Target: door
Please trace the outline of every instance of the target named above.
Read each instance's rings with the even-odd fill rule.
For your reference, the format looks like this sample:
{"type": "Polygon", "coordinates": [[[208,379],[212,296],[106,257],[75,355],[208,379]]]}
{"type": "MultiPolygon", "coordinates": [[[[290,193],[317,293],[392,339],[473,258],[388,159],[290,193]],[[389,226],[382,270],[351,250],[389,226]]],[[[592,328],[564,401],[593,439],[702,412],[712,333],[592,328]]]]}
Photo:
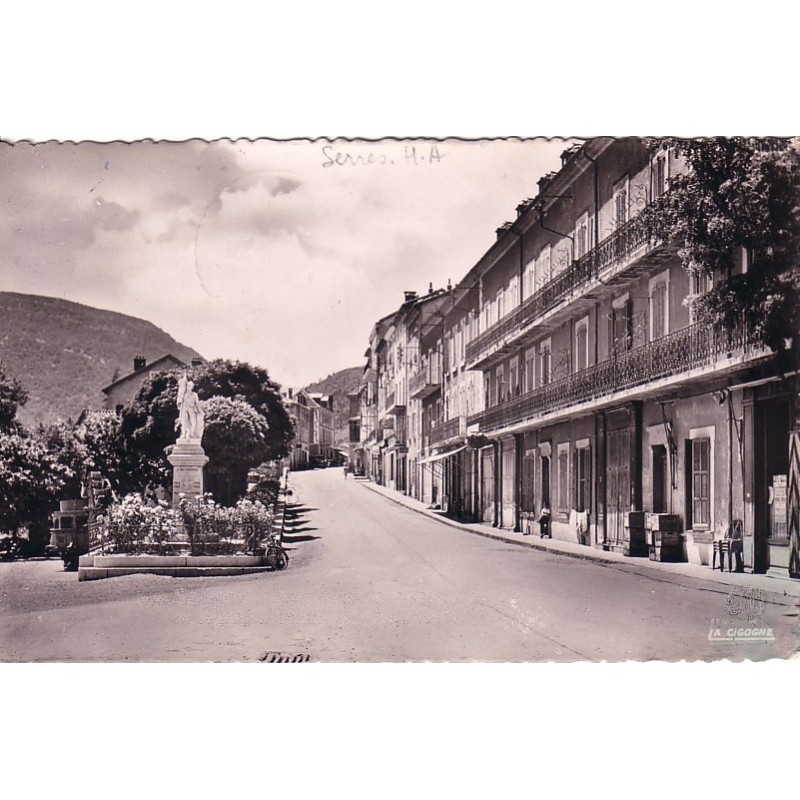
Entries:
{"type": "Polygon", "coordinates": [[[622,546],[624,529],[624,514],[631,509],[630,503],[631,491],[630,477],[631,430],[626,428],[619,430],[608,430],[607,435],[607,481],[606,512],[607,518],[606,543],[613,546],[622,546]]]}
{"type": "Polygon", "coordinates": [[[494,523],[495,483],[494,458],[494,448],[489,447],[481,451],[481,474],[482,490],[481,494],[482,506],[481,512],[483,521],[492,524],[494,523]]]}
{"type": "Polygon", "coordinates": [[[652,447],[652,460],[653,468],[652,472],[653,488],[652,509],[654,513],[667,513],[667,477],[668,473],[667,460],[667,451],[665,445],[656,445],[652,447]]]}
{"type": "Polygon", "coordinates": [[[754,572],[763,572],[770,567],[789,570],[788,508],[787,501],[789,462],[790,407],[788,398],[771,398],[757,404],[756,458],[755,471],[757,477],[755,489],[755,555],[754,572]]]}
{"type": "Polygon", "coordinates": [[[501,524],[503,528],[511,529],[515,527],[516,506],[515,501],[516,457],[514,440],[507,440],[503,442],[502,455],[503,462],[502,481],[502,517],[501,524]]]}

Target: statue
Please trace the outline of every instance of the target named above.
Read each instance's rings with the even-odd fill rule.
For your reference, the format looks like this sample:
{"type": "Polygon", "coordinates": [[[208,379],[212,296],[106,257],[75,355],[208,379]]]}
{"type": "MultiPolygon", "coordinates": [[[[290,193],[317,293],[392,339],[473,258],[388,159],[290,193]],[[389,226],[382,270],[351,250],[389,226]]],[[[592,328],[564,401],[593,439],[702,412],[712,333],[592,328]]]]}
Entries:
{"type": "Polygon", "coordinates": [[[202,438],[204,430],[204,415],[198,395],[194,390],[194,382],[188,379],[188,375],[185,372],[178,382],[178,390],[177,401],[179,412],[176,428],[180,427],[180,438],[187,440],[199,442],[202,438]]]}

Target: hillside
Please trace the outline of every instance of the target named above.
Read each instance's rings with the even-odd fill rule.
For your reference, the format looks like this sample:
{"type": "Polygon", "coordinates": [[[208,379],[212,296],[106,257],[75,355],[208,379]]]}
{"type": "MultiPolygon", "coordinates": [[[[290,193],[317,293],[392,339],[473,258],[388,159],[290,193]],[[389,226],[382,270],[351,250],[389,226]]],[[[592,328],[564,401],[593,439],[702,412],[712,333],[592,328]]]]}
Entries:
{"type": "Polygon", "coordinates": [[[58,419],[76,418],[84,408],[101,408],[103,397],[100,389],[132,370],[134,356],[143,355],[149,362],[169,353],[187,362],[199,355],[148,321],[118,313],[102,310],[56,298],[0,291],[0,360],[6,372],[19,380],[29,395],[28,404],[18,412],[19,419],[27,426],[40,422],[47,424],[58,419]]]}
{"type": "Polygon", "coordinates": [[[343,369],[334,373],[323,379],[306,387],[307,391],[312,393],[319,392],[326,394],[332,394],[334,398],[334,420],[337,443],[346,445],[349,439],[349,429],[348,425],[349,413],[349,401],[347,395],[359,388],[363,378],[364,368],[360,366],[343,369]]]}

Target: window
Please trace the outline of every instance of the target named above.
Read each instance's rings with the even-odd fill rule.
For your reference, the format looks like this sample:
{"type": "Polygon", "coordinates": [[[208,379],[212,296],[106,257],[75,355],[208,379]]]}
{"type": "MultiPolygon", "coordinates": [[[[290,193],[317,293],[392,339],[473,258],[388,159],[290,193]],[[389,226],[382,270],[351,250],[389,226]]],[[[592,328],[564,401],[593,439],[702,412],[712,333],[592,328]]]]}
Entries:
{"type": "Polygon", "coordinates": [[[569,443],[558,445],[558,510],[562,513],[568,513],[569,509],[569,443]]]}
{"type": "Polygon", "coordinates": [[[523,286],[524,298],[530,297],[535,291],[535,277],[536,259],[531,259],[526,266],[523,277],[523,286]]]}
{"type": "Polygon", "coordinates": [[[589,511],[591,507],[591,451],[588,439],[576,442],[576,500],[575,505],[576,511],[580,512],[589,511]]]}
{"type": "Polygon", "coordinates": [[[690,439],[686,442],[687,514],[687,527],[706,530],[713,529],[714,493],[713,477],[714,449],[714,426],[690,430],[690,439]]]}
{"type": "Polygon", "coordinates": [[[496,296],[496,316],[495,321],[499,321],[503,318],[504,314],[504,288],[498,288],[496,296]]]}
{"type": "Polygon", "coordinates": [[[633,335],[633,309],[629,294],[626,294],[612,302],[611,330],[611,341],[614,352],[620,352],[628,350],[632,347],[633,335]]]}
{"type": "Polygon", "coordinates": [[[524,391],[529,392],[535,388],[535,374],[536,352],[535,348],[531,347],[525,351],[525,367],[524,382],[525,380],[524,391]]]}
{"type": "Polygon", "coordinates": [[[689,309],[690,323],[694,324],[699,321],[695,300],[703,295],[713,287],[713,279],[711,275],[699,270],[693,270],[690,274],[690,288],[689,309]]]}
{"type": "Polygon", "coordinates": [[[506,313],[511,311],[514,307],[518,305],[519,297],[519,275],[515,274],[511,279],[508,286],[505,291],[505,296],[507,300],[505,309],[506,313]]]}
{"type": "Polygon", "coordinates": [[[550,280],[551,276],[551,245],[548,245],[542,249],[537,260],[537,266],[536,289],[538,290],[550,280]]]}
{"type": "Polygon", "coordinates": [[[697,439],[692,442],[692,513],[693,527],[701,526],[708,527],[710,522],[710,439],[697,439]]]}
{"type": "Polygon", "coordinates": [[[650,335],[651,341],[665,336],[669,331],[669,307],[668,300],[669,272],[665,271],[651,279],[649,283],[650,307],[650,335]]]}
{"type": "Polygon", "coordinates": [[[576,224],[575,233],[575,259],[578,260],[590,250],[592,245],[589,235],[589,217],[588,212],[584,212],[579,218],[576,224]]]}
{"type": "Polygon", "coordinates": [[[520,393],[519,372],[519,356],[515,356],[510,360],[509,367],[509,392],[512,397],[517,395],[520,393]]]}
{"type": "Polygon", "coordinates": [[[539,386],[547,385],[551,379],[551,339],[543,340],[539,345],[539,386]]]}
{"type": "Polygon", "coordinates": [[[627,222],[628,218],[628,178],[626,177],[614,186],[613,192],[614,226],[616,230],[627,222]]]}
{"type": "Polygon", "coordinates": [[[651,163],[651,199],[654,200],[662,196],[666,190],[666,182],[668,175],[668,155],[666,151],[660,153],[654,157],[651,163]]]}
{"type": "Polygon", "coordinates": [[[504,402],[505,398],[506,389],[504,377],[504,365],[500,364],[496,369],[495,377],[496,381],[496,403],[504,402]]]}
{"type": "Polygon", "coordinates": [[[578,372],[586,369],[588,365],[588,317],[579,321],[575,328],[575,347],[574,370],[578,372]]]}

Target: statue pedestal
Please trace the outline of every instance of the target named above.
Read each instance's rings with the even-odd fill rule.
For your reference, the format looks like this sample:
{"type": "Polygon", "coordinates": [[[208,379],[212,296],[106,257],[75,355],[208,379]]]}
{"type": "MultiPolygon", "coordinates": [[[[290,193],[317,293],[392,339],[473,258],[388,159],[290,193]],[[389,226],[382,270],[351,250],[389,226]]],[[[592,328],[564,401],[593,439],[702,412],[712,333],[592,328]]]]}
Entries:
{"type": "Polygon", "coordinates": [[[194,499],[198,496],[202,496],[204,491],[203,468],[209,459],[205,454],[200,441],[187,439],[179,438],[167,460],[173,465],[173,479],[172,508],[177,508],[182,493],[188,499],[194,499]]]}

